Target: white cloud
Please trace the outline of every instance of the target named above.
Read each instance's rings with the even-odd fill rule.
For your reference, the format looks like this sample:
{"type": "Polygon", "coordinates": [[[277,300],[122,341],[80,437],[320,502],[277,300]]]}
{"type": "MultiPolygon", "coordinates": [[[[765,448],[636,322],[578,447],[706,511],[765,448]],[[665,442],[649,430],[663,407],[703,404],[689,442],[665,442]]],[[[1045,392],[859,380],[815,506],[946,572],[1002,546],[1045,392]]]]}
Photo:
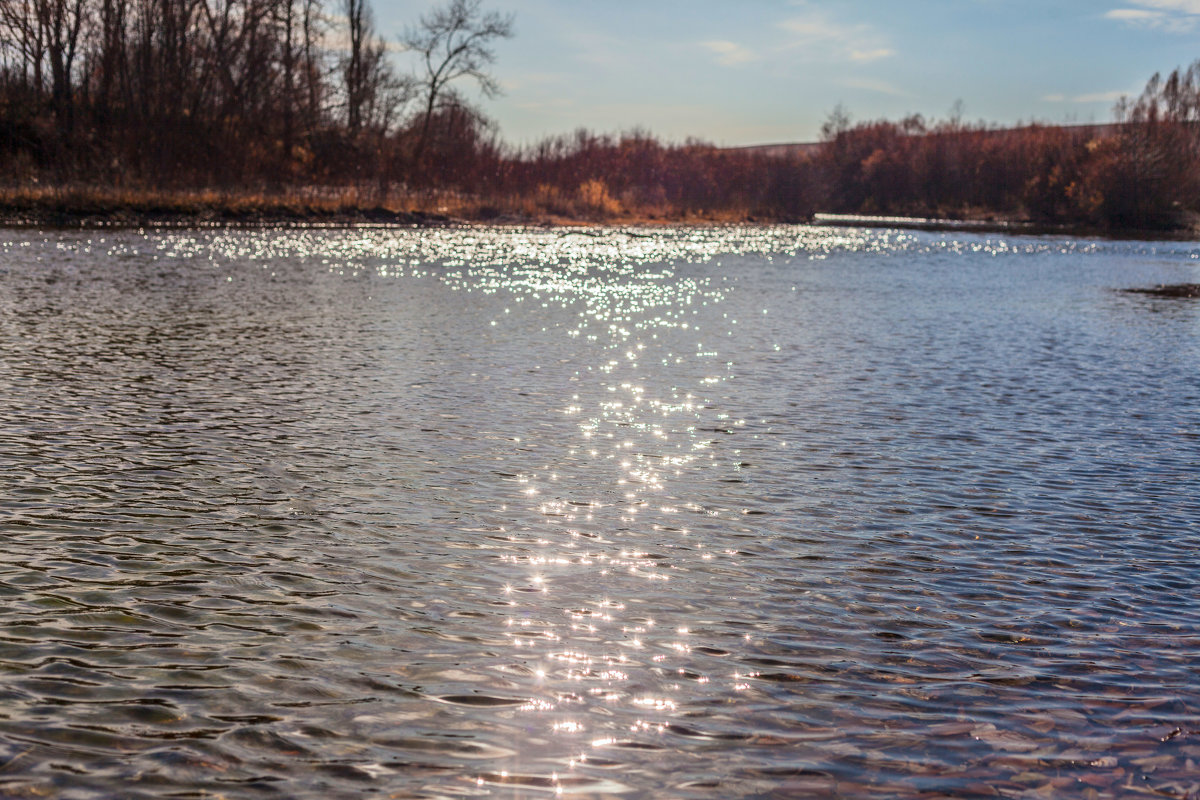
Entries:
{"type": "Polygon", "coordinates": [[[1122,8],[1108,11],[1104,14],[1104,18],[1137,24],[1141,24],[1153,22],[1163,19],[1166,16],[1164,12],[1145,9],[1138,9],[1122,8]]]}
{"type": "Polygon", "coordinates": [[[1200,0],[1134,0],[1131,7],[1116,8],[1105,13],[1104,17],[1124,24],[1174,33],[1189,33],[1200,27],[1200,0]]]}
{"type": "Polygon", "coordinates": [[[880,81],[867,79],[848,78],[838,81],[839,85],[849,88],[864,90],[897,97],[911,97],[911,94],[885,81],[880,81]]]}
{"type": "Polygon", "coordinates": [[[560,87],[569,81],[563,73],[535,72],[525,72],[501,81],[502,87],[506,92],[535,89],[543,87],[560,87]]]}
{"type": "Polygon", "coordinates": [[[1135,4],[1152,8],[1179,12],[1192,15],[1200,15],[1200,0],[1136,0],[1135,4]]]}
{"type": "Polygon", "coordinates": [[[805,51],[811,54],[813,59],[869,62],[893,56],[895,52],[883,36],[870,26],[862,23],[845,23],[835,19],[825,12],[801,4],[801,13],[778,23],[778,27],[789,35],[789,49],[805,51]]]}
{"type": "Polygon", "coordinates": [[[870,62],[895,55],[895,51],[888,48],[877,48],[872,50],[853,50],[849,53],[850,59],[859,62],[870,62]]]}
{"type": "Polygon", "coordinates": [[[714,40],[699,43],[704,47],[716,55],[718,63],[727,66],[733,66],[757,60],[756,54],[748,49],[734,42],[722,40],[714,40]]]}
{"type": "Polygon", "coordinates": [[[1100,102],[1109,103],[1114,103],[1128,94],[1122,91],[1107,91],[1078,95],[1071,98],[1071,101],[1075,103],[1096,103],[1100,102]]]}
{"type": "Polygon", "coordinates": [[[1125,91],[1115,90],[1100,92],[1088,93],[1070,96],[1060,93],[1046,95],[1041,98],[1044,102],[1057,103],[1087,104],[1092,103],[1114,103],[1130,94],[1125,91]]]}

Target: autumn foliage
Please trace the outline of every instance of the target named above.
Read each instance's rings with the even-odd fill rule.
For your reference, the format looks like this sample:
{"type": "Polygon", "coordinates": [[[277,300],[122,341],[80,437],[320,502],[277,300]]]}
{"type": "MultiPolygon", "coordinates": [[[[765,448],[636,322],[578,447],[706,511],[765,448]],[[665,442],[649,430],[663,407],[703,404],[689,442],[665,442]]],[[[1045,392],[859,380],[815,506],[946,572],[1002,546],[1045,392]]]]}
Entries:
{"type": "Polygon", "coordinates": [[[667,146],[648,134],[636,132],[617,137],[596,135],[582,130],[572,136],[554,137],[524,150],[511,153],[500,165],[494,193],[522,199],[529,211],[546,211],[567,216],[617,216],[626,213],[643,217],[804,219],[812,215],[817,201],[814,163],[803,157],[780,158],[747,151],[722,149],[699,141],[667,146]]]}
{"type": "Polygon", "coordinates": [[[1199,61],[1186,70],[1177,70],[1164,79],[1156,75],[1137,99],[1121,101],[1116,110],[1117,122],[1107,125],[1071,126],[1030,125],[1004,129],[952,120],[930,124],[917,115],[898,122],[878,121],[850,125],[842,115],[831,116],[818,159],[823,208],[838,212],[952,217],[991,216],[1057,223],[1082,223],[1113,228],[1172,228],[1184,224],[1188,214],[1200,213],[1200,65],[1199,61]]]}

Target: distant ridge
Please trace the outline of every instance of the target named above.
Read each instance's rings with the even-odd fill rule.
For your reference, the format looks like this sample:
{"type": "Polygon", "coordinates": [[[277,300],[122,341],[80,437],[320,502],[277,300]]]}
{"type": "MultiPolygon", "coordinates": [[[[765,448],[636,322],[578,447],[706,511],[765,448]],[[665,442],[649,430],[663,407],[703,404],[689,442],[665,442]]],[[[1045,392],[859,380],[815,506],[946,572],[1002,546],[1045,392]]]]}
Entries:
{"type": "Polygon", "coordinates": [[[823,144],[818,142],[810,142],[808,143],[783,143],[730,147],[724,149],[733,152],[777,158],[784,158],[796,156],[806,156],[815,155],[823,144]]]}
{"type": "MultiPolygon", "coordinates": [[[[1062,125],[1041,124],[1035,123],[1006,128],[973,128],[968,125],[959,131],[940,131],[935,129],[919,135],[935,135],[976,134],[980,133],[997,136],[1001,136],[1025,132],[1033,128],[1058,128],[1093,138],[1106,138],[1120,132],[1121,123],[1101,123],[1062,125]]],[[[728,151],[768,157],[781,158],[816,155],[823,144],[820,142],[801,142],[799,143],[776,143],[722,148],[728,151]]]]}

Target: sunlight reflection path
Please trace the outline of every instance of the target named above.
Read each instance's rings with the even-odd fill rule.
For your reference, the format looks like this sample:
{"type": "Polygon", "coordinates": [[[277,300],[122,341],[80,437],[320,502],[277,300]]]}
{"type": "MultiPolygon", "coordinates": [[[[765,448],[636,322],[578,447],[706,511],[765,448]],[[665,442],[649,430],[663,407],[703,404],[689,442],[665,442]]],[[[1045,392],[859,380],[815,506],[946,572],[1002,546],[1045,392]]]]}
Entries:
{"type": "MultiPolygon", "coordinates": [[[[745,424],[724,411],[719,396],[732,376],[732,364],[720,361],[720,351],[705,343],[731,334],[733,323],[717,313],[727,288],[662,266],[710,256],[701,238],[682,239],[670,233],[646,239],[613,236],[605,243],[568,237],[550,270],[516,266],[462,272],[465,289],[506,292],[514,302],[574,311],[574,321],[560,321],[543,332],[576,340],[562,413],[576,423],[576,431],[542,469],[518,474],[512,504],[541,518],[523,524],[538,536],[535,554],[507,557],[526,566],[522,582],[505,590],[513,605],[506,623],[513,649],[536,670],[540,693],[521,709],[557,746],[525,748],[511,774],[546,774],[545,757],[558,768],[551,775],[557,789],[563,789],[559,775],[623,762],[623,753],[661,749],[663,733],[679,729],[680,705],[702,705],[712,682],[711,702],[738,685],[738,674],[716,672],[693,664],[690,628],[698,609],[671,596],[672,573],[701,569],[709,562],[729,557],[718,536],[694,529],[697,518],[710,527],[730,510],[706,507],[695,487],[738,468],[712,441],[714,433],[745,424]],[[573,753],[564,765],[554,752],[573,753]]],[[[491,324],[516,327],[514,339],[527,334],[505,308],[505,317],[491,324]]]]}

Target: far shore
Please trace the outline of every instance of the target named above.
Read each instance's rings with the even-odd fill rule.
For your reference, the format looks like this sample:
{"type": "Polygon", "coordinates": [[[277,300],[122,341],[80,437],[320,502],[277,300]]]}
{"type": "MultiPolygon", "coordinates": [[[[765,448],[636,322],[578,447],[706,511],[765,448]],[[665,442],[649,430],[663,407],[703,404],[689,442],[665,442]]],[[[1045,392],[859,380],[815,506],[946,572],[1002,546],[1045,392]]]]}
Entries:
{"type": "Polygon", "coordinates": [[[402,226],[415,227],[474,224],[561,227],[609,225],[635,225],[803,222],[807,220],[770,218],[745,212],[680,213],[668,208],[627,210],[571,204],[561,208],[544,208],[517,197],[496,201],[467,197],[453,193],[431,193],[410,197],[395,196],[381,201],[373,192],[352,188],[340,190],[285,191],[276,193],[205,191],[137,191],[39,188],[0,190],[0,227],[76,228],[93,229],[224,227],[319,227],[402,226]]]}
{"type": "Polygon", "coordinates": [[[588,213],[588,209],[573,209],[565,213],[490,203],[456,197],[428,198],[421,208],[410,203],[346,202],[344,198],[299,198],[293,195],[272,196],[202,192],[114,194],[51,191],[0,191],[0,227],[66,229],[331,227],[424,227],[475,225],[568,228],[576,227],[741,224],[808,224],[817,226],[1090,237],[1184,240],[1200,239],[1200,221],[1190,220],[1188,226],[1170,230],[1111,229],[1079,224],[1041,222],[998,215],[906,216],[817,213],[806,219],[780,219],[748,212],[682,213],[660,208],[653,211],[588,213]]]}
{"type": "Polygon", "coordinates": [[[814,224],[841,227],[890,228],[952,232],[956,231],[976,233],[1001,233],[1025,235],[1061,235],[1077,237],[1123,239],[1139,239],[1185,241],[1200,239],[1200,220],[1190,221],[1187,225],[1171,229],[1110,228],[1080,223],[1060,223],[994,216],[978,218],[884,216],[816,213],[812,220],[814,224]]]}

